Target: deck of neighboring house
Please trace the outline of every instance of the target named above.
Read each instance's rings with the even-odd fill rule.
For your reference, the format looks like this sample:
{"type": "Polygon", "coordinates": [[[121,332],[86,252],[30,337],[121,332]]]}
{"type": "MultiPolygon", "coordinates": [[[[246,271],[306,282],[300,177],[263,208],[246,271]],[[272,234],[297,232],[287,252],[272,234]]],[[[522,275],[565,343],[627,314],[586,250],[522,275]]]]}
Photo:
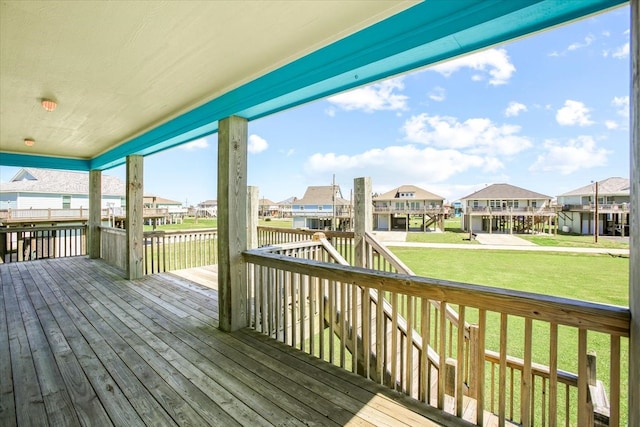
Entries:
{"type": "MultiPolygon", "coordinates": [[[[80,257],[0,264],[0,425],[120,425],[225,425],[437,425],[425,418],[428,408],[416,401],[248,329],[225,334],[218,329],[217,290],[203,286],[172,273],[150,275],[135,281],[124,279],[120,271],[101,261],[80,257]]],[[[207,268],[185,273],[210,283],[216,271],[207,268]]],[[[441,424],[450,424],[446,415],[436,414],[441,424]]]]}

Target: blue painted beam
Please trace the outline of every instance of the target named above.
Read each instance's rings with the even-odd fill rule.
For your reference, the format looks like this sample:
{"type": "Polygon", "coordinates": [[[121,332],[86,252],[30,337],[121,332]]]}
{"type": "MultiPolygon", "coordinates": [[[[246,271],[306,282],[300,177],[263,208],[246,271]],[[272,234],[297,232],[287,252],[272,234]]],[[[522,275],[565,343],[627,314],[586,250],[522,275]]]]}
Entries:
{"type": "Polygon", "coordinates": [[[0,164],[6,166],[25,167],[29,167],[70,170],[75,171],[85,171],[89,170],[90,162],[87,160],[46,156],[27,155],[10,153],[0,153],[0,164]]]}

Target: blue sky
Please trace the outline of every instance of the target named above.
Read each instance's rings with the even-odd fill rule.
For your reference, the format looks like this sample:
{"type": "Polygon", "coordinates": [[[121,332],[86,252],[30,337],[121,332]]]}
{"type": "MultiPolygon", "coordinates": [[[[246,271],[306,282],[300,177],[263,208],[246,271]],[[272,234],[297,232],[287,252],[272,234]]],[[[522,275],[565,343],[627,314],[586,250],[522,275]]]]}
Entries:
{"type": "MultiPolygon", "coordinates": [[[[259,187],[260,195],[277,202],[292,196],[302,197],[308,185],[331,185],[333,174],[345,197],[349,199],[354,177],[371,176],[374,192],[380,193],[404,184],[413,184],[454,201],[488,184],[505,182],[552,196],[613,176],[629,178],[629,11],[628,6],[510,43],[312,103],[249,123],[248,183],[259,187]]],[[[216,197],[217,134],[207,138],[145,158],[145,193],[193,204],[216,197]]],[[[10,180],[17,168],[1,167],[0,175],[3,182],[10,180]]],[[[103,172],[125,178],[124,167],[119,167],[103,172]]]]}

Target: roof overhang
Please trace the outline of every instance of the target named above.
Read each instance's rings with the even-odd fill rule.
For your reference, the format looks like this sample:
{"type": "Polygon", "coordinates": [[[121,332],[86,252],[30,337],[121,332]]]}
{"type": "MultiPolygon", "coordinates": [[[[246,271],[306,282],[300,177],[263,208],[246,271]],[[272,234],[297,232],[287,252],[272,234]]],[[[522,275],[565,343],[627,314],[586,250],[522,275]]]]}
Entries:
{"type": "Polygon", "coordinates": [[[253,120],[323,97],[521,37],[624,4],[626,0],[524,0],[514,1],[492,0],[424,1],[361,1],[301,2],[276,1],[260,2],[4,2],[0,4],[0,165],[80,170],[105,169],[122,164],[129,154],[149,155],[217,132],[218,120],[234,115],[253,120]],[[60,104],[55,112],[45,112],[39,104],[41,98],[53,98],[60,104]],[[25,137],[37,141],[33,148],[24,146],[25,137]]]}

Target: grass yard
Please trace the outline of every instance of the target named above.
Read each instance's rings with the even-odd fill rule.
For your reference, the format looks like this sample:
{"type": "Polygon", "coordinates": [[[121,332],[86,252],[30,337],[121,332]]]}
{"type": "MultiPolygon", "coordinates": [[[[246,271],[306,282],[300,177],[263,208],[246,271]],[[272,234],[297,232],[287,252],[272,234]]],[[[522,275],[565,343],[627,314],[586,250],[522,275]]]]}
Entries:
{"type": "MultiPolygon", "coordinates": [[[[544,294],[615,305],[628,306],[628,291],[629,259],[604,255],[563,253],[459,250],[391,247],[392,251],[418,275],[422,276],[544,294]]],[[[560,325],[559,332],[558,367],[569,372],[577,372],[577,330],[560,325]]],[[[609,336],[597,333],[588,333],[588,351],[595,351],[599,356],[597,378],[609,384],[609,336]]],[[[549,324],[534,321],[533,359],[536,363],[549,364],[549,324]]],[[[508,316],[508,355],[523,358],[524,319],[514,316],[508,316]]],[[[500,317],[498,313],[489,313],[487,317],[488,327],[486,340],[487,348],[498,351],[500,317]]],[[[622,391],[621,411],[625,415],[627,406],[626,398],[628,363],[628,339],[622,339],[621,385],[622,391]]],[[[467,321],[474,324],[477,320],[477,310],[466,311],[467,321]]]]}
{"type": "Polygon", "coordinates": [[[536,235],[520,234],[517,236],[541,246],[581,247],[602,248],[612,248],[629,249],[629,239],[612,238],[605,236],[599,236],[597,244],[594,241],[594,237],[589,235],[564,234],[560,233],[557,235],[544,234],[536,235]]]}

